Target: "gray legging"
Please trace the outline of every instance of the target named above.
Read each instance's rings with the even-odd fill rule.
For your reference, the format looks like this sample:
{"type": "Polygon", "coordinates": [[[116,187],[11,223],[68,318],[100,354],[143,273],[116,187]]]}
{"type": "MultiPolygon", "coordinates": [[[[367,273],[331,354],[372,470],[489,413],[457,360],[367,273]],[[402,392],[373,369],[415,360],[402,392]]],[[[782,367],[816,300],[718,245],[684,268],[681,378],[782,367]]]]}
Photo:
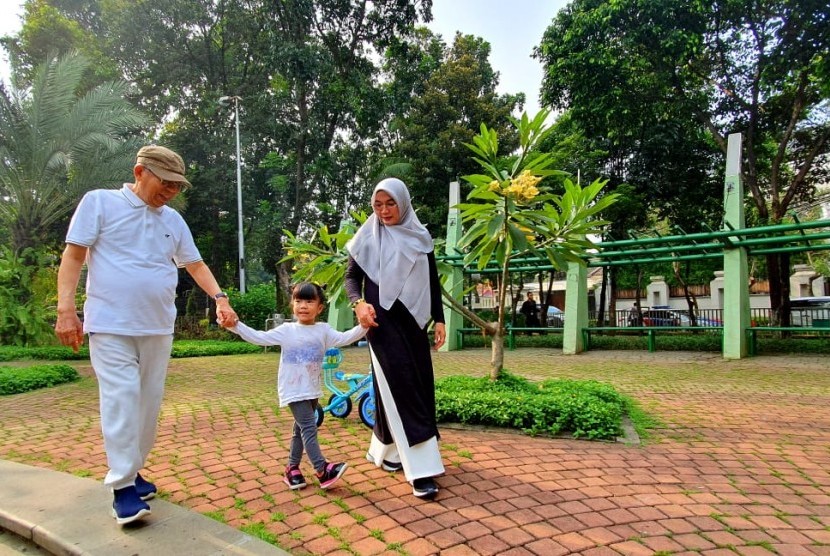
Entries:
{"type": "Polygon", "coordinates": [[[289,403],[289,408],[294,418],[293,432],[290,447],[288,465],[299,465],[302,457],[304,448],[314,469],[319,473],[324,471],[327,462],[321,451],[317,438],[316,409],[318,400],[305,400],[289,403]]]}

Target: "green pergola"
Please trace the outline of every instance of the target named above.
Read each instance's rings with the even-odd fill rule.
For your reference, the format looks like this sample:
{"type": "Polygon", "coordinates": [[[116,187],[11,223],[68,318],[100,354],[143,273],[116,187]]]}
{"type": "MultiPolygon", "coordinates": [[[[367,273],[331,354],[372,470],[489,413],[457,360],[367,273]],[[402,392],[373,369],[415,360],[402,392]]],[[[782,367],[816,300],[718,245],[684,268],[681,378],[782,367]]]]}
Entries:
{"type": "MultiPolygon", "coordinates": [[[[830,232],[805,233],[805,229],[830,228],[830,220],[745,228],[744,191],[740,176],[741,134],[733,134],[729,135],[724,193],[724,229],[698,233],[650,237],[599,243],[595,252],[585,254],[583,264],[571,263],[567,270],[565,311],[568,316],[563,329],[563,354],[576,354],[584,351],[582,329],[588,326],[587,268],[663,262],[723,258],[724,277],[723,357],[729,359],[744,358],[748,353],[747,329],[750,324],[748,256],[825,250],[830,249],[830,232]],[[786,234],[795,231],[800,234],[786,234]]],[[[463,254],[456,248],[462,235],[460,213],[457,208],[449,208],[445,261],[450,263],[453,269],[444,287],[459,300],[462,294],[464,273],[463,254]]],[[[446,307],[445,314],[448,332],[444,351],[457,349],[457,332],[463,325],[463,316],[446,307]]],[[[547,260],[529,257],[512,260],[510,272],[556,270],[547,260]]],[[[459,184],[454,182],[450,188],[449,207],[455,207],[459,202],[459,184]]]]}

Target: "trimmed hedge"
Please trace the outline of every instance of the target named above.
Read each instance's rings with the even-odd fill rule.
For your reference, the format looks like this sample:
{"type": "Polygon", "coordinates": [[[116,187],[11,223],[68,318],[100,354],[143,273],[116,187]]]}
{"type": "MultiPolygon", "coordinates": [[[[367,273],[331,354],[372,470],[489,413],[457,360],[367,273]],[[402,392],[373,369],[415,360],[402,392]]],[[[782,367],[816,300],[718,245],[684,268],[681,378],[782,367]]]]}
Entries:
{"type": "MultiPolygon", "coordinates": [[[[246,342],[234,341],[191,341],[174,341],[171,356],[176,358],[222,355],[231,355],[261,352],[263,348],[246,342]]],[[[87,346],[82,346],[76,354],[71,348],[63,346],[56,346],[34,347],[27,348],[11,346],[0,346],[0,361],[37,360],[51,360],[55,361],[74,360],[84,360],[89,359],[89,351],[87,346]]]]}
{"type": "Polygon", "coordinates": [[[581,381],[562,379],[547,380],[537,385],[503,370],[498,380],[494,382],[487,377],[450,376],[436,381],[436,410],[438,421],[502,427],[519,429],[530,435],[567,433],[576,438],[611,440],[622,434],[622,416],[627,412],[630,402],[609,385],[595,381],[581,381]]]}
{"type": "Polygon", "coordinates": [[[24,368],[0,366],[0,395],[11,395],[79,380],[80,376],[74,368],[68,365],[39,365],[24,368]]]}
{"type": "MultiPolygon", "coordinates": [[[[830,335],[817,336],[812,338],[788,338],[772,337],[767,334],[759,334],[757,342],[759,354],[794,354],[813,355],[830,354],[830,335]]],[[[675,351],[722,352],[722,334],[710,331],[702,331],[698,333],[684,333],[662,332],[657,331],[656,340],[656,351],[675,351]]],[[[646,335],[626,333],[622,327],[620,334],[594,334],[591,338],[592,350],[648,350],[646,335]]],[[[562,349],[562,333],[550,333],[541,335],[516,335],[516,347],[538,347],[562,349]]],[[[478,334],[467,333],[464,337],[464,348],[491,347],[490,339],[478,334]]],[[[508,342],[505,338],[505,350],[508,342]]]]}
{"type": "Polygon", "coordinates": [[[173,343],[172,356],[174,358],[199,357],[204,356],[227,355],[233,355],[253,353],[262,353],[263,347],[245,342],[235,341],[176,341],[173,343]]]}

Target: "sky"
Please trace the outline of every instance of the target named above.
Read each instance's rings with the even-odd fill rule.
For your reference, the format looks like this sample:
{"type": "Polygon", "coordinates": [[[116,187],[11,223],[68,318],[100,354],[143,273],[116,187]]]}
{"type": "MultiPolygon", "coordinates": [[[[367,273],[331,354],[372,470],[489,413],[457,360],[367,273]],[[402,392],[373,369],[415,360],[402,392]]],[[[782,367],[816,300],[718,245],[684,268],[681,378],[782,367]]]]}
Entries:
{"type": "MultiPolygon", "coordinates": [[[[527,98],[525,109],[532,117],[539,109],[539,94],[542,78],[542,67],[539,61],[531,58],[533,48],[538,45],[545,30],[561,8],[567,4],[569,0],[433,0],[433,21],[428,24],[429,28],[442,36],[445,42],[450,45],[457,31],[482,38],[491,44],[490,64],[499,73],[500,79],[497,91],[502,94],[524,92],[527,98]]],[[[23,0],[0,0],[0,36],[16,32],[20,29],[23,0]]],[[[0,54],[0,78],[8,80],[7,54],[3,50],[0,54]]]]}
{"type": "Polygon", "coordinates": [[[433,21],[427,25],[432,31],[441,34],[445,42],[450,45],[457,31],[482,38],[491,44],[490,64],[500,77],[497,92],[515,94],[523,91],[526,96],[525,111],[532,117],[539,109],[539,95],[543,73],[541,62],[531,57],[534,47],[538,46],[545,31],[560,10],[568,4],[568,0],[433,0],[433,21]]]}
{"type": "MultiPolygon", "coordinates": [[[[0,0],[0,37],[20,31],[21,23],[20,17],[23,13],[23,0],[0,0]]],[[[9,74],[8,65],[8,56],[5,49],[0,48],[0,78],[7,83],[9,74]]]]}

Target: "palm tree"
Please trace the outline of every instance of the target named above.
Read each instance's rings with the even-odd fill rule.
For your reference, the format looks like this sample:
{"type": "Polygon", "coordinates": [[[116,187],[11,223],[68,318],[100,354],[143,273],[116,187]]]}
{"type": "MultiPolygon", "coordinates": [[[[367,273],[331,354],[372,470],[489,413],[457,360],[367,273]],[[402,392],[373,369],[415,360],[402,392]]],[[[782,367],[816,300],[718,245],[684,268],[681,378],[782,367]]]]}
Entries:
{"type": "Polygon", "coordinates": [[[30,86],[18,87],[15,77],[10,91],[0,84],[0,224],[8,228],[12,248],[17,252],[57,239],[49,237],[50,227],[70,213],[83,193],[95,187],[115,186],[128,177],[138,145],[137,130],[147,125],[147,118],[124,98],[129,89],[127,82],[106,82],[86,91],[81,90],[82,80],[91,63],[78,52],[48,59],[38,70],[30,86]]]}

